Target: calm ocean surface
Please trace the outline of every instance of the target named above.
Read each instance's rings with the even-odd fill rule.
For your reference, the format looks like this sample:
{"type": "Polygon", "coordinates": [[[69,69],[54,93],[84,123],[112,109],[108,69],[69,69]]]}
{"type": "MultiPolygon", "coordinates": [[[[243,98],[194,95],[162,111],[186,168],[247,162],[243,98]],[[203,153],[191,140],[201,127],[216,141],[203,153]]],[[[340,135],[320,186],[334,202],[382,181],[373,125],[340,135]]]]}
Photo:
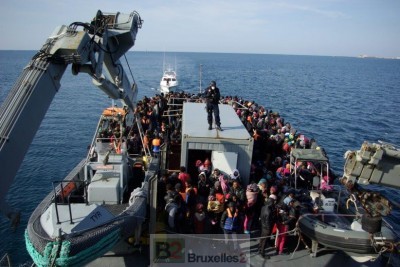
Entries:
{"type": "MultiPolygon", "coordinates": [[[[334,171],[341,176],[344,162],[343,157],[346,150],[359,148],[364,140],[375,141],[381,140],[400,145],[400,121],[398,114],[400,103],[400,60],[376,59],[366,59],[341,57],[300,56],[237,54],[203,53],[166,53],[166,62],[177,66],[181,90],[195,93],[199,92],[199,66],[202,65],[202,80],[203,88],[212,80],[216,80],[222,95],[237,95],[256,102],[278,112],[300,132],[316,140],[327,151],[334,171]]],[[[7,251],[10,255],[15,267],[31,260],[26,252],[23,234],[30,214],[38,204],[51,190],[51,181],[62,179],[85,156],[102,109],[111,104],[110,100],[91,83],[91,78],[84,74],[73,76],[68,68],[63,78],[61,89],[57,94],[25,158],[7,198],[12,205],[22,210],[22,223],[15,233],[10,230],[8,221],[0,216],[0,258],[7,251]]],[[[150,96],[156,93],[163,70],[163,53],[153,52],[133,52],[126,56],[139,87],[139,97],[150,96]]],[[[34,51],[0,51],[0,104],[4,99],[23,69],[35,53],[34,51]]],[[[392,200],[400,203],[400,191],[386,188],[378,188],[392,200]]],[[[400,209],[396,207],[389,221],[397,221],[396,227],[400,233],[400,209]]]]}

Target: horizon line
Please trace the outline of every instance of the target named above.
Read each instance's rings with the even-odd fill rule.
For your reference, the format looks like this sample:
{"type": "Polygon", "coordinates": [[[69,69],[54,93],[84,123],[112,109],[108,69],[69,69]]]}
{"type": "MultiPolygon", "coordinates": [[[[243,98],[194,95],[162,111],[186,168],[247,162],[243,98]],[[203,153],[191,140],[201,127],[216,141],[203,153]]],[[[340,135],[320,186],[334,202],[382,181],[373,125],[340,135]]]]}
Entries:
{"type": "MultiPolygon", "coordinates": [[[[127,52],[131,52],[154,53],[202,53],[207,54],[205,53],[214,54],[241,54],[260,55],[293,56],[306,56],[329,57],[345,57],[354,58],[369,59],[373,58],[378,59],[400,59],[400,56],[385,56],[387,57],[381,56],[372,56],[364,54],[355,55],[351,56],[347,55],[331,55],[309,54],[293,54],[271,53],[249,52],[216,52],[210,51],[206,52],[202,51],[167,51],[147,50],[130,50],[127,52]]],[[[39,51],[41,50],[29,49],[0,49],[0,51],[39,51]]]]}

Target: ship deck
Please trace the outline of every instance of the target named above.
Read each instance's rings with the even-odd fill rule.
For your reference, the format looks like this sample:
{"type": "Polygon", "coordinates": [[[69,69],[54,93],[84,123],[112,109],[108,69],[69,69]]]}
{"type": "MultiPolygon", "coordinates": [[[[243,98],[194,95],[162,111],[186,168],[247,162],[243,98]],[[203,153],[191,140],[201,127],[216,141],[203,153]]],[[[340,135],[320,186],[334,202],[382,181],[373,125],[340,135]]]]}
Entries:
{"type": "MultiPolygon", "coordinates": [[[[273,255],[274,249],[273,247],[266,251],[266,255],[270,255],[271,259],[264,259],[257,253],[258,247],[258,243],[257,239],[252,239],[250,246],[250,266],[259,267],[257,266],[280,267],[296,267],[305,266],[309,267],[318,266],[329,266],[364,267],[387,266],[385,258],[380,257],[373,261],[369,261],[361,263],[348,254],[342,251],[330,249],[320,249],[316,257],[311,257],[310,251],[301,244],[296,251],[297,241],[297,236],[291,236],[290,239],[292,239],[288,246],[288,251],[293,252],[286,255],[273,255]]],[[[117,251],[108,253],[102,257],[95,260],[86,266],[100,267],[98,266],[111,266],[115,267],[124,266],[151,266],[150,261],[149,246],[143,246],[142,252],[136,251],[129,245],[125,241],[125,244],[119,245],[117,251]]],[[[186,266],[184,262],[180,266],[186,266]]]]}

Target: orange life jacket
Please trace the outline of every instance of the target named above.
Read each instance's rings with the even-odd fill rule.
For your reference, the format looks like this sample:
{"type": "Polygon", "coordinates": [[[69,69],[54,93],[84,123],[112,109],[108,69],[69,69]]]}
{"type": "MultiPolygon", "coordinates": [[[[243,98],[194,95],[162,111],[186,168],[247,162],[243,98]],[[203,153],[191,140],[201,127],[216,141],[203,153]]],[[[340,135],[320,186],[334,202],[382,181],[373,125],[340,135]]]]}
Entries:
{"type": "Polygon", "coordinates": [[[152,142],[152,145],[155,146],[160,146],[161,142],[162,141],[158,138],[154,138],[152,142]]]}

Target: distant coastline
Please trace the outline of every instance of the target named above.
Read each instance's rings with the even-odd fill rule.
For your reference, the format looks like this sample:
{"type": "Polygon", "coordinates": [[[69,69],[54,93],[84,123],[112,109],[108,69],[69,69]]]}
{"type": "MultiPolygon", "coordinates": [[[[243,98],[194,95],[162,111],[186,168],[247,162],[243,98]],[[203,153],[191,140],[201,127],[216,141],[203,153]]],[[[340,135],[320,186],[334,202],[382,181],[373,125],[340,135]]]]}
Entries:
{"type": "Polygon", "coordinates": [[[398,59],[396,60],[400,59],[400,57],[381,57],[375,56],[363,55],[359,55],[358,58],[367,58],[382,59],[398,59]]]}
{"type": "MultiPolygon", "coordinates": [[[[260,53],[238,52],[220,52],[200,51],[202,52],[196,51],[197,52],[189,51],[175,51],[166,53],[195,53],[216,54],[238,54],[263,55],[286,56],[305,56],[328,57],[347,57],[351,58],[380,59],[395,59],[399,60],[400,56],[391,56],[387,57],[381,56],[372,56],[364,54],[361,54],[357,56],[351,55],[329,55],[309,54],[311,55],[303,54],[280,54],[264,53],[260,53]]],[[[30,52],[35,53],[39,51],[37,50],[23,49],[18,50],[10,49],[0,49],[1,52],[30,52]]],[[[129,52],[152,53],[164,53],[166,52],[161,51],[141,50],[130,50],[129,52]]]]}

